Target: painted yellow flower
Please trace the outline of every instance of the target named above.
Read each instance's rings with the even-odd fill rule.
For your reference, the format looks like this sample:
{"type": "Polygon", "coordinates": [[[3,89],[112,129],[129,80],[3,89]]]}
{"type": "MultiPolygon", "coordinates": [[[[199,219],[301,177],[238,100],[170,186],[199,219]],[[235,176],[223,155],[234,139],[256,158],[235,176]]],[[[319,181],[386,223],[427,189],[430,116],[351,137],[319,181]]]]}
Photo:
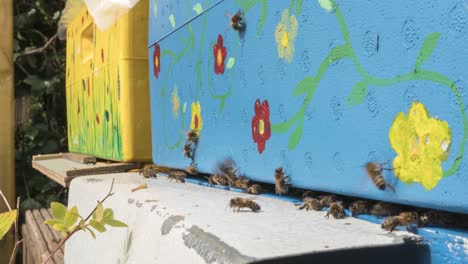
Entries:
{"type": "Polygon", "coordinates": [[[278,24],[275,31],[275,38],[277,43],[278,55],[280,58],[284,58],[288,63],[291,63],[294,53],[295,49],[294,48],[294,41],[297,35],[298,23],[294,15],[289,15],[288,9],[285,9],[282,14],[282,19],[278,24]]]}
{"type": "Polygon", "coordinates": [[[172,94],[172,109],[174,117],[177,118],[180,106],[180,99],[179,99],[177,86],[175,86],[173,91],[172,94]]]}
{"type": "Polygon", "coordinates": [[[411,107],[408,114],[401,112],[397,115],[390,129],[389,136],[391,145],[398,155],[393,162],[396,176],[405,183],[410,184],[416,182],[420,184],[427,190],[431,190],[437,185],[443,174],[441,163],[448,158],[451,141],[451,132],[447,122],[430,117],[428,112],[423,104],[418,102],[414,102],[411,107]]]}
{"type": "Polygon", "coordinates": [[[202,128],[203,123],[202,121],[201,110],[201,106],[199,102],[197,101],[196,103],[192,103],[191,106],[191,122],[190,126],[191,130],[196,130],[198,133],[202,128]]]}

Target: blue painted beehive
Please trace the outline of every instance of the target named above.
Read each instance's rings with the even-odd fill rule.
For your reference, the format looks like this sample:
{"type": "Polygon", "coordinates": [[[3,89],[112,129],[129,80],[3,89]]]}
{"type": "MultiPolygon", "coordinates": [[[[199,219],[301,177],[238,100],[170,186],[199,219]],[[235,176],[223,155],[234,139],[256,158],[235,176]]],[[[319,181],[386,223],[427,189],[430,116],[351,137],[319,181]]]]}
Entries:
{"type": "Polygon", "coordinates": [[[468,213],[468,159],[465,148],[468,131],[468,121],[464,110],[468,101],[466,69],[468,49],[464,48],[467,37],[467,6],[459,1],[336,1],[330,0],[308,1],[259,1],[240,0],[207,2],[153,1],[150,10],[150,82],[154,163],[183,169],[191,162],[182,155],[186,131],[195,128],[201,133],[195,162],[201,172],[212,172],[220,159],[230,155],[250,178],[263,182],[274,183],[274,169],[282,165],[291,177],[293,186],[464,213],[468,213]],[[366,174],[363,165],[370,161],[388,162],[386,166],[395,170],[383,172],[386,180],[396,191],[376,189],[366,174]],[[241,33],[230,28],[228,15],[240,9],[244,11],[246,29],[241,33]],[[179,15],[184,23],[177,25],[179,15]]]}

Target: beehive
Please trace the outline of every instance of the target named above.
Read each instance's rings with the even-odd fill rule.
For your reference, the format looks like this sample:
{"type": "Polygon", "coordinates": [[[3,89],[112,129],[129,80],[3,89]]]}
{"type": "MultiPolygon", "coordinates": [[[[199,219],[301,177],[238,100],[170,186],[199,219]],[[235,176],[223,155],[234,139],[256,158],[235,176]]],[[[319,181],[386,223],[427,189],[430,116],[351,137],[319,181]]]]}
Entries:
{"type": "MultiPolygon", "coordinates": [[[[465,111],[468,100],[466,73],[467,49],[461,49],[467,36],[466,7],[458,1],[420,1],[415,6],[403,0],[393,1],[264,1],[223,1],[209,8],[202,7],[203,12],[186,23],[175,25],[174,29],[162,36],[157,33],[158,28],[150,28],[151,103],[153,136],[153,160],[160,165],[183,168],[192,162],[183,156],[184,131],[199,128],[200,138],[195,162],[201,172],[213,172],[217,162],[230,155],[247,176],[259,181],[273,183],[275,168],[282,166],[291,177],[293,186],[400,203],[466,213],[468,209],[468,159],[465,146],[468,136],[468,124],[465,111]],[[364,165],[370,161],[382,163],[392,171],[382,171],[386,180],[396,191],[377,189],[365,172],[364,165]],[[240,9],[244,10],[246,32],[238,32],[230,28],[228,14],[233,14],[240,9]]],[[[158,13],[175,14],[175,8],[193,12],[194,0],[171,6],[172,1],[157,1],[158,13]]],[[[150,12],[150,20],[160,19],[150,12]]],[[[170,23],[167,18],[160,23],[170,23]]]]}
{"type": "Polygon", "coordinates": [[[115,25],[103,31],[97,28],[85,6],[67,28],[66,83],[69,151],[86,154],[116,161],[140,161],[151,160],[151,140],[150,125],[148,67],[148,55],[146,46],[148,25],[148,0],[142,0],[130,11],[121,17],[115,25]]]}

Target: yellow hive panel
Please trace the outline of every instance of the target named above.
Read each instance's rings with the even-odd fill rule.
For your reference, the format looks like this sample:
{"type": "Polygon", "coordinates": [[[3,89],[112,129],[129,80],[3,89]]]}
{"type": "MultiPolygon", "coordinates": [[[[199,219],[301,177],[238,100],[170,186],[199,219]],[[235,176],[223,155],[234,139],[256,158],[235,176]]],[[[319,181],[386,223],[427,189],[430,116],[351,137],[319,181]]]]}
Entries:
{"type": "Polygon", "coordinates": [[[66,76],[67,110],[69,151],[87,154],[107,159],[119,161],[142,161],[151,160],[151,138],[149,98],[148,64],[147,60],[148,0],[142,0],[128,13],[120,18],[115,25],[104,31],[99,30],[95,25],[92,17],[85,7],[69,26],[67,30],[67,63],[66,76]]]}

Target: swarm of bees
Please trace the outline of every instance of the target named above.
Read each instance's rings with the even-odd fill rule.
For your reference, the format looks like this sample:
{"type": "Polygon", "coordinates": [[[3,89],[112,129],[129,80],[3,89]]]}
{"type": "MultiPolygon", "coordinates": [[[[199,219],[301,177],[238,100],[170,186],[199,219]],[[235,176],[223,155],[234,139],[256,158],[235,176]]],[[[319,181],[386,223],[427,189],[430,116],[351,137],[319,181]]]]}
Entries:
{"type": "Polygon", "coordinates": [[[388,187],[390,189],[395,192],[395,191],[394,187],[387,183],[386,183],[382,173],[384,169],[385,170],[393,170],[391,169],[385,168],[382,166],[386,163],[381,163],[369,162],[367,163],[366,163],[365,167],[367,174],[369,177],[373,182],[378,189],[383,191],[384,190],[388,187]]]}
{"type": "Polygon", "coordinates": [[[284,172],[282,167],[280,167],[275,170],[274,179],[275,177],[275,190],[276,194],[280,195],[287,194],[291,185],[289,182],[289,176],[286,176],[284,172]]]}
{"type": "Polygon", "coordinates": [[[236,212],[240,212],[240,209],[243,208],[248,208],[252,210],[254,212],[261,210],[261,209],[260,205],[250,199],[238,197],[230,200],[229,205],[230,208],[233,208],[233,211],[236,212]]]}

